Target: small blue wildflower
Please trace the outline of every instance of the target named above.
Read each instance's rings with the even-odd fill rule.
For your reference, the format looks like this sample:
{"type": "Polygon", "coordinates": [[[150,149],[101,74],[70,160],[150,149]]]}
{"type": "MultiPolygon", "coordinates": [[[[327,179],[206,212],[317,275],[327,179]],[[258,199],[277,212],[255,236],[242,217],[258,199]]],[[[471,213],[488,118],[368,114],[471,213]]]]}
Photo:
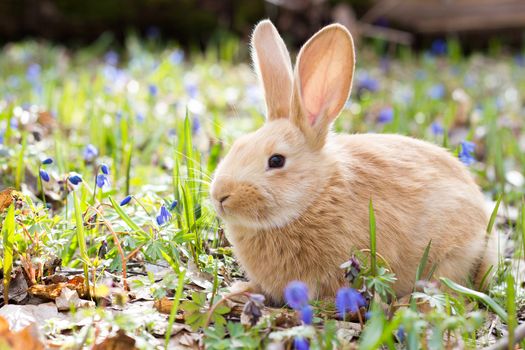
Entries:
{"type": "Polygon", "coordinates": [[[201,126],[200,121],[198,117],[194,117],[192,121],[192,134],[197,134],[200,129],[201,126]]]}
{"type": "Polygon", "coordinates": [[[106,53],[104,57],[105,63],[112,66],[116,66],[118,64],[119,60],[119,54],[112,50],[106,53]]]}
{"type": "Polygon", "coordinates": [[[440,135],[444,133],[444,129],[442,125],[438,122],[436,121],[431,124],[431,128],[432,134],[436,136],[440,135]]]}
{"type": "Polygon", "coordinates": [[[80,175],[71,175],[73,176],[69,176],[69,178],[68,178],[71,184],[72,183],[73,185],[77,185],[82,182],[82,179],[80,175]]]}
{"type": "Polygon", "coordinates": [[[303,307],[307,305],[309,300],[308,293],[308,289],[306,284],[302,282],[298,281],[291,281],[285,289],[285,299],[288,305],[295,310],[299,310],[303,307]]]}
{"type": "Polygon", "coordinates": [[[48,173],[45,170],[41,169],[39,171],[40,177],[43,181],[48,182],[50,181],[50,177],[48,173]]]}
{"type": "Polygon", "coordinates": [[[445,95],[445,88],[443,84],[437,84],[435,85],[434,85],[427,90],[427,95],[431,98],[435,100],[437,100],[442,99],[445,95]]]}
{"type": "Polygon", "coordinates": [[[35,83],[39,79],[41,71],[41,67],[39,64],[33,63],[27,69],[26,73],[26,77],[29,82],[35,83]]]}
{"type": "Polygon", "coordinates": [[[101,170],[103,174],[108,175],[109,175],[109,168],[106,164],[102,164],[101,166],[101,170]]]}
{"type": "Polygon", "coordinates": [[[460,150],[458,156],[461,161],[466,165],[468,166],[472,165],[475,161],[473,154],[475,150],[475,144],[471,142],[467,141],[462,141],[460,145],[460,150]]]}
{"type": "Polygon", "coordinates": [[[156,97],[158,93],[158,89],[156,85],[153,84],[149,84],[148,89],[150,96],[155,97],[156,97]]]}
{"type": "Polygon", "coordinates": [[[164,205],[162,205],[160,210],[160,214],[156,217],[157,224],[160,226],[161,226],[170,220],[172,216],[171,214],[164,205]]]}
{"type": "Polygon", "coordinates": [[[176,49],[171,53],[170,58],[171,62],[176,65],[177,65],[183,62],[184,58],[184,51],[183,51],[179,49],[176,49]]]}
{"type": "Polygon", "coordinates": [[[42,163],[44,165],[48,165],[53,163],[53,159],[51,158],[47,158],[43,160],[42,163]]]}
{"type": "Polygon", "coordinates": [[[405,339],[405,331],[404,326],[400,325],[396,333],[397,338],[400,343],[403,343],[405,339]]]}
{"type": "Polygon", "coordinates": [[[364,75],[364,76],[357,80],[357,88],[358,92],[362,92],[362,91],[366,90],[370,92],[374,92],[378,91],[380,87],[379,82],[379,81],[373,78],[368,75],[364,75]]]}
{"type": "Polygon", "coordinates": [[[169,208],[170,211],[174,210],[177,206],[178,205],[178,201],[176,200],[174,200],[171,204],[169,208]]]}
{"type": "Polygon", "coordinates": [[[433,55],[439,56],[443,55],[447,53],[447,44],[445,40],[441,39],[437,39],[433,41],[431,45],[431,50],[430,50],[433,55]]]}
{"type": "Polygon", "coordinates": [[[120,203],[120,206],[124,206],[128,204],[129,204],[130,200],[131,202],[132,197],[133,196],[129,195],[123,199],[120,203]]]}
{"type": "Polygon", "coordinates": [[[345,287],[340,289],[337,293],[336,298],[336,306],[339,313],[342,318],[349,312],[354,313],[358,311],[361,306],[365,306],[365,300],[361,294],[353,288],[349,288],[345,287]]]}
{"type": "Polygon", "coordinates": [[[106,175],[102,174],[98,174],[96,178],[96,183],[97,187],[101,188],[104,187],[105,184],[108,183],[108,179],[107,179],[106,175]]]}
{"type": "Polygon", "coordinates": [[[13,116],[10,120],[10,127],[13,129],[17,129],[18,127],[18,120],[14,117],[13,116]]]}
{"type": "Polygon", "coordinates": [[[300,311],[300,316],[302,321],[307,325],[311,325],[313,321],[313,310],[311,306],[309,305],[305,305],[307,306],[302,307],[300,311]]]}
{"type": "Polygon", "coordinates": [[[309,342],[303,337],[298,337],[294,338],[294,348],[297,350],[308,350],[310,349],[309,342]]]}
{"type": "Polygon", "coordinates": [[[393,119],[394,113],[393,108],[389,107],[385,108],[383,108],[379,113],[377,121],[382,124],[390,123],[393,119]]]}
{"type": "Polygon", "coordinates": [[[98,151],[96,147],[94,145],[90,144],[89,144],[85,147],[84,152],[84,159],[86,162],[90,162],[94,160],[98,155],[98,151]]]}
{"type": "Polygon", "coordinates": [[[137,122],[141,123],[144,122],[145,118],[144,114],[139,112],[136,114],[136,118],[137,122]]]}
{"type": "Polygon", "coordinates": [[[521,54],[519,54],[514,57],[514,59],[515,63],[519,66],[521,67],[525,67],[525,55],[521,54]]]}
{"type": "Polygon", "coordinates": [[[191,97],[189,98],[195,98],[198,94],[198,86],[194,83],[186,83],[185,86],[186,93],[191,97]]]}

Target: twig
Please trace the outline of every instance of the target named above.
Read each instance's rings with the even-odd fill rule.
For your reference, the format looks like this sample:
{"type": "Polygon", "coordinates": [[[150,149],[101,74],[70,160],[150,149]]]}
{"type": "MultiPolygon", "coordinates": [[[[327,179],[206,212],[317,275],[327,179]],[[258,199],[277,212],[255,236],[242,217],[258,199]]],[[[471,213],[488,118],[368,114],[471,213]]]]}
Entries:
{"type": "Polygon", "coordinates": [[[208,316],[205,323],[203,327],[204,328],[208,327],[209,324],[211,320],[213,314],[217,307],[224,303],[226,301],[230,299],[231,297],[241,295],[249,296],[249,293],[245,291],[239,291],[241,292],[236,292],[227,294],[224,296],[210,308],[208,312],[208,316]]]}
{"type": "MultiPolygon", "coordinates": [[[[509,348],[509,336],[507,335],[506,337],[502,338],[494,344],[490,346],[484,348],[481,350],[500,350],[509,348]]],[[[513,345],[520,342],[521,340],[525,339],[525,323],[523,323],[515,329],[514,336],[514,343],[511,348],[513,348],[513,345]]]]}

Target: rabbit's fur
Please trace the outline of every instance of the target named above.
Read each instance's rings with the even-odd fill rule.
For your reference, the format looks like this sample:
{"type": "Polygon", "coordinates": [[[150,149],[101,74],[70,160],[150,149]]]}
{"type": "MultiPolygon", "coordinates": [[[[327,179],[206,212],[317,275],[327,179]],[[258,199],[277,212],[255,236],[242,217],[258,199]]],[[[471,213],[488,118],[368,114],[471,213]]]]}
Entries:
{"type": "Polygon", "coordinates": [[[313,298],[331,297],[346,283],[340,265],[350,258],[352,250],[369,248],[369,202],[372,198],[376,220],[378,253],[387,260],[397,278],[394,288],[398,296],[410,293],[414,284],[416,270],[426,246],[432,240],[428,266],[438,264],[434,276],[444,276],[464,284],[469,276],[479,281],[489,266],[497,262],[493,243],[484,240],[488,218],[483,197],[465,166],[443,149],[426,142],[398,135],[336,135],[329,131],[330,125],[340,113],[349,95],[354,68],[354,50],[351,36],[343,26],[335,24],[326,27],[311,38],[300,51],[294,73],[284,43],[270,21],[263,21],[256,27],[252,40],[253,61],[264,89],[267,108],[267,122],[262,128],[237,140],[218,167],[211,188],[212,201],[226,224],[226,232],[236,255],[248,275],[251,289],[262,292],[274,302],[282,302],[284,288],[292,280],[305,281],[313,298]],[[269,168],[268,159],[275,154],[286,156],[283,168],[269,168]]]}

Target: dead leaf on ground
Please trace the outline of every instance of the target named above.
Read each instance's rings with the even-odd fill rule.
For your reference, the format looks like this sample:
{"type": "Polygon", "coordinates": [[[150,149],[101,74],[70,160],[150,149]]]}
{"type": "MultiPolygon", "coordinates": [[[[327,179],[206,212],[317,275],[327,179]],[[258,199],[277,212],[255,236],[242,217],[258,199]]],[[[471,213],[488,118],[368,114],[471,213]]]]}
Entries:
{"type": "Polygon", "coordinates": [[[38,284],[31,286],[28,290],[29,293],[34,296],[51,300],[54,300],[60,296],[63,288],[66,287],[73,290],[77,291],[81,297],[85,297],[87,295],[84,284],[84,278],[81,276],[75,276],[67,282],[47,285],[38,284]]]}
{"type": "Polygon", "coordinates": [[[0,348],[7,348],[13,350],[37,350],[44,349],[43,345],[38,338],[35,327],[31,325],[26,327],[18,332],[14,332],[10,331],[8,321],[2,317],[0,317],[0,348]]]}
{"type": "Polygon", "coordinates": [[[1,191],[0,192],[0,212],[2,212],[6,209],[12,204],[13,200],[12,193],[16,190],[13,188],[7,188],[1,191]]]}
{"type": "Polygon", "coordinates": [[[76,290],[69,289],[68,287],[62,288],[60,296],[56,298],[55,302],[59,311],[68,311],[72,307],[77,308],[94,307],[95,303],[92,301],[80,299],[78,294],[76,290]]]}
{"type": "Polygon", "coordinates": [[[31,324],[42,324],[46,321],[52,319],[63,319],[63,315],[59,314],[56,305],[53,303],[43,303],[45,304],[33,305],[4,305],[0,310],[0,316],[6,319],[9,322],[11,331],[18,331],[31,324]]]}
{"type": "Polygon", "coordinates": [[[96,350],[132,350],[136,349],[135,344],[136,340],[126,334],[125,331],[120,329],[115,336],[109,337],[105,339],[102,343],[96,345],[91,349],[96,350]]]}
{"type": "MultiPolygon", "coordinates": [[[[157,311],[163,314],[165,314],[169,315],[173,306],[173,300],[167,299],[169,298],[164,297],[164,298],[157,300],[154,301],[154,306],[157,311]]],[[[177,314],[176,317],[176,321],[183,321],[184,319],[183,315],[181,314],[177,314]]]]}

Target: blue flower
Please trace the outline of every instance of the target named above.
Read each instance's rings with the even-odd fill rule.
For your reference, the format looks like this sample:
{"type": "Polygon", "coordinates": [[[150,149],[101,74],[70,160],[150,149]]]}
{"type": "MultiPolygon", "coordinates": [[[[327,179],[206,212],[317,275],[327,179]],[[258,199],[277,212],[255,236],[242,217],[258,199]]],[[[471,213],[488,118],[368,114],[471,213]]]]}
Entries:
{"type": "Polygon", "coordinates": [[[195,117],[194,116],[192,123],[192,134],[196,134],[200,129],[200,122],[199,118],[195,117]]]}
{"type": "Polygon", "coordinates": [[[405,333],[404,326],[400,325],[396,333],[396,335],[400,343],[403,343],[405,339],[405,333]]]}
{"type": "Polygon", "coordinates": [[[431,124],[431,128],[432,134],[437,135],[435,136],[440,135],[444,133],[444,129],[442,125],[438,122],[434,122],[431,124]]]}
{"type": "Polygon", "coordinates": [[[349,288],[345,287],[340,289],[337,293],[336,298],[336,306],[339,313],[343,318],[348,312],[354,313],[358,311],[361,306],[365,306],[365,300],[361,294],[353,288],[349,288]]]}
{"type": "Polygon", "coordinates": [[[443,84],[437,84],[435,85],[434,85],[427,90],[427,95],[431,98],[435,100],[437,100],[442,99],[445,95],[445,88],[443,84]]]}
{"type": "Polygon", "coordinates": [[[174,200],[171,204],[169,208],[170,211],[174,210],[177,206],[178,205],[178,201],[176,200],[174,200]]]}
{"type": "Polygon", "coordinates": [[[183,62],[184,58],[184,51],[183,51],[179,49],[176,49],[171,53],[170,58],[171,62],[176,65],[177,65],[183,62]]]}
{"type": "Polygon", "coordinates": [[[475,144],[471,142],[467,141],[462,141],[460,145],[460,150],[458,156],[459,158],[465,165],[469,166],[475,162],[475,158],[474,158],[473,154],[475,150],[475,144]]]}
{"type": "Polygon", "coordinates": [[[309,305],[305,305],[307,306],[302,307],[300,311],[300,316],[302,321],[307,325],[311,325],[313,321],[313,310],[311,306],[309,305]]]}
{"type": "Polygon", "coordinates": [[[361,91],[366,90],[370,92],[374,92],[378,91],[380,86],[378,80],[374,79],[367,75],[365,75],[359,79],[358,78],[357,87],[358,92],[363,92],[361,91]]]}
{"type": "Polygon", "coordinates": [[[26,72],[26,77],[28,81],[34,83],[39,79],[41,71],[41,68],[39,64],[33,63],[28,68],[26,72]]]}
{"type": "Polygon", "coordinates": [[[94,160],[98,155],[98,151],[96,147],[94,145],[90,144],[88,144],[84,150],[84,159],[86,162],[90,162],[94,160]]]}
{"type": "Polygon", "coordinates": [[[42,163],[44,165],[48,165],[53,163],[53,159],[51,158],[47,158],[43,160],[42,163]]]}
{"type": "Polygon", "coordinates": [[[129,195],[123,199],[120,203],[120,206],[124,206],[126,205],[131,201],[132,197],[133,196],[129,195]]]}
{"type": "Polygon", "coordinates": [[[384,124],[389,123],[393,120],[394,114],[393,108],[389,107],[385,108],[383,108],[379,113],[377,121],[380,123],[384,124]]]}
{"type": "Polygon", "coordinates": [[[102,174],[98,174],[96,178],[96,185],[100,188],[102,188],[105,184],[109,183],[107,178],[106,175],[102,174]]]}
{"type": "Polygon", "coordinates": [[[160,211],[159,215],[156,218],[157,223],[160,227],[161,226],[166,223],[170,220],[172,216],[171,214],[164,205],[162,205],[160,211]]]}
{"type": "Polygon", "coordinates": [[[74,185],[78,185],[78,184],[83,181],[82,180],[81,176],[77,175],[71,175],[73,176],[69,176],[69,178],[68,178],[71,184],[72,183],[74,185]]]}
{"type": "Polygon", "coordinates": [[[294,348],[297,350],[310,350],[309,343],[305,338],[301,337],[298,337],[294,338],[294,348]]]}
{"type": "Polygon", "coordinates": [[[112,66],[116,66],[118,64],[119,60],[119,54],[114,51],[108,51],[105,55],[104,57],[105,63],[112,66]]]}
{"type": "Polygon", "coordinates": [[[48,182],[50,181],[50,177],[48,173],[45,170],[41,169],[39,171],[40,177],[43,181],[48,182]]]}
{"type": "Polygon", "coordinates": [[[443,55],[447,53],[447,44],[445,40],[441,39],[437,39],[433,41],[431,45],[431,53],[437,56],[443,55]]]}
{"type": "Polygon", "coordinates": [[[194,83],[186,83],[185,86],[186,93],[191,97],[189,98],[194,98],[197,96],[198,92],[198,86],[194,83]]]}
{"type": "Polygon", "coordinates": [[[101,170],[103,174],[108,175],[109,175],[109,168],[106,164],[102,164],[101,166],[101,170]]]}
{"type": "Polygon", "coordinates": [[[308,294],[308,289],[306,284],[302,282],[298,281],[291,281],[287,286],[285,290],[285,299],[288,305],[295,310],[299,310],[308,304],[309,299],[308,294]]]}
{"type": "Polygon", "coordinates": [[[136,114],[136,118],[137,122],[141,123],[144,122],[145,118],[144,114],[139,112],[136,114]]]}
{"type": "Polygon", "coordinates": [[[149,93],[152,97],[156,97],[158,92],[158,90],[157,86],[153,84],[149,84],[148,89],[149,93]]]}

